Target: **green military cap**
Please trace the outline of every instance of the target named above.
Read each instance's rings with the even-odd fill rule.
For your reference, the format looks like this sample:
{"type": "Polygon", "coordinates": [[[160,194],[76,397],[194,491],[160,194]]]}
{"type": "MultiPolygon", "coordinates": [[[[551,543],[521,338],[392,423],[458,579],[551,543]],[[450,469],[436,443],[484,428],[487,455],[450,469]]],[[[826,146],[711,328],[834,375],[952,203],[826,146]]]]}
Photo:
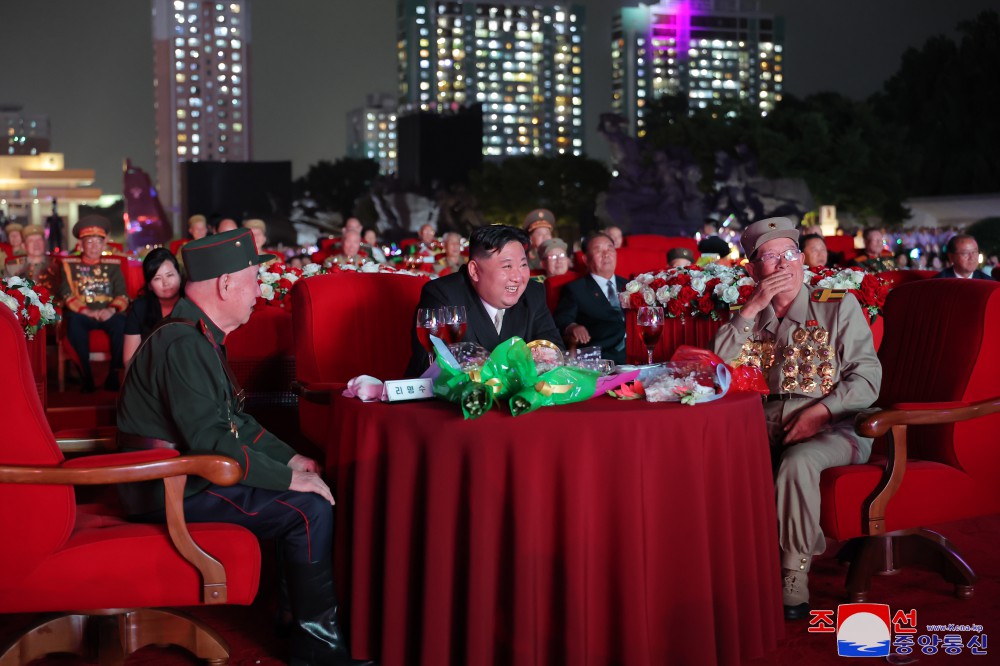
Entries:
{"type": "Polygon", "coordinates": [[[786,217],[775,217],[761,220],[748,225],[741,235],[741,243],[746,257],[750,259],[761,245],[777,238],[788,238],[798,243],[799,237],[799,231],[793,221],[786,217]]]}
{"type": "Polygon", "coordinates": [[[194,282],[213,279],[225,274],[233,273],[271,260],[274,256],[267,254],[258,254],[252,233],[249,229],[237,229],[194,240],[184,245],[182,249],[183,261],[190,281],[194,282]]]}
{"type": "Polygon", "coordinates": [[[693,253],[689,248],[683,247],[676,247],[670,249],[667,253],[666,258],[668,264],[677,259],[685,259],[693,263],[694,261],[694,257],[693,253]]]}
{"type": "Polygon", "coordinates": [[[555,215],[549,210],[540,208],[532,211],[525,217],[524,222],[525,231],[530,235],[535,229],[544,228],[552,229],[555,222],[555,215]]]}

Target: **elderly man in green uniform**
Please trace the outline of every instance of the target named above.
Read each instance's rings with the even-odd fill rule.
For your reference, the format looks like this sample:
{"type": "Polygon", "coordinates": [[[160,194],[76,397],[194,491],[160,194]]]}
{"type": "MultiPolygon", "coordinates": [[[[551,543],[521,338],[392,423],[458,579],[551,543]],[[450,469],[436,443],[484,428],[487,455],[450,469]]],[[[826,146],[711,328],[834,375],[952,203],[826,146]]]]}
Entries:
{"type": "MultiPolygon", "coordinates": [[[[257,276],[258,265],[271,257],[259,254],[251,230],[239,229],[192,241],[182,248],[189,279],[185,297],[179,300],[173,311],[137,350],[129,367],[118,408],[119,445],[126,450],[168,447],[187,452],[211,452],[232,456],[244,470],[243,482],[231,487],[220,487],[195,479],[188,480],[184,508],[188,522],[229,522],[244,525],[262,539],[277,539],[287,575],[293,619],[292,664],[363,664],[351,659],[335,616],[337,607],[332,576],[333,498],[316,462],[297,453],[242,410],[242,392],[229,369],[223,345],[225,336],[248,321],[260,291],[257,276]]],[[[121,486],[121,495],[128,514],[137,521],[164,522],[162,487],[144,484],[121,486]]]]}
{"type": "Polygon", "coordinates": [[[124,277],[119,259],[102,256],[110,226],[108,219],[98,215],[88,215],[78,221],[73,230],[73,235],[80,240],[82,255],[67,257],[62,260],[63,278],[59,285],[58,294],[64,304],[64,316],[67,326],[67,338],[78,356],[82,372],[81,391],[87,393],[95,391],[89,356],[90,352],[89,335],[92,330],[104,330],[110,338],[111,364],[104,386],[106,390],[117,391],[120,383],[118,373],[123,368],[123,355],[125,320],[124,312],[129,304],[124,277]]]}
{"type": "Polygon", "coordinates": [[[791,220],[779,217],[754,222],[743,233],[741,242],[748,260],[747,271],[758,284],[745,305],[716,333],[713,350],[727,362],[737,361],[761,367],[770,391],[765,404],[766,423],[776,469],[775,477],[779,535],[784,585],[783,593],[785,617],[791,621],[809,615],[807,576],[813,556],[823,553],[826,545],[820,525],[820,474],[829,467],[866,462],[873,442],[856,434],[853,427],[855,414],[871,406],[878,396],[882,373],[866,318],[854,296],[843,291],[823,290],[812,292],[804,285],[803,257],[798,247],[799,232],[791,220]]]}
{"type": "Polygon", "coordinates": [[[38,286],[42,286],[54,295],[59,284],[60,273],[59,262],[46,253],[46,241],[43,227],[39,225],[31,225],[23,229],[24,243],[26,254],[6,259],[5,273],[31,279],[38,286]]]}

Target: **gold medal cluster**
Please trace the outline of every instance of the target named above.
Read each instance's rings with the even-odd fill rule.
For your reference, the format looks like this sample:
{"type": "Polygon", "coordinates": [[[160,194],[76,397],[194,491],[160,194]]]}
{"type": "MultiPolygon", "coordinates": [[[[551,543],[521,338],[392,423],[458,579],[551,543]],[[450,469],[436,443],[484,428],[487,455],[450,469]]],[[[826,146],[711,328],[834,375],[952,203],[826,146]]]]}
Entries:
{"type": "MultiPolygon", "coordinates": [[[[835,353],[830,341],[829,332],[823,327],[815,326],[808,328],[798,328],[792,334],[792,343],[780,350],[782,378],[781,387],[782,392],[800,392],[806,394],[814,393],[819,388],[825,396],[834,388],[835,353]]],[[[742,347],[738,362],[744,364],[760,368],[766,373],[775,363],[777,354],[774,341],[748,341],[742,347]]]]}

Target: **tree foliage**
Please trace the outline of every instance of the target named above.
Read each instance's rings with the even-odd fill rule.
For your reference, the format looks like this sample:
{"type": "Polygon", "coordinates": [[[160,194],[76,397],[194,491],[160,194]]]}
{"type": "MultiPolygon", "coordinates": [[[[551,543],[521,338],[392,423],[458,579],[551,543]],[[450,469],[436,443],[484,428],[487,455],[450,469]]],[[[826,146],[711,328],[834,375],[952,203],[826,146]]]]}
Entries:
{"type": "Polygon", "coordinates": [[[872,99],[878,115],[886,123],[903,129],[905,142],[911,150],[911,168],[906,171],[906,189],[911,196],[945,195],[996,191],[1000,185],[1000,122],[996,113],[1000,105],[1000,13],[988,9],[972,20],[958,24],[959,42],[940,36],[928,40],[921,49],[908,49],[904,55],[899,71],[886,82],[883,91],[872,99]]]}
{"type": "Polygon", "coordinates": [[[308,195],[315,201],[319,210],[339,213],[345,218],[355,214],[356,203],[358,199],[370,192],[379,172],[379,164],[371,159],[342,158],[334,162],[322,160],[311,166],[305,175],[295,181],[295,196],[299,198],[308,195]]]}
{"type": "Polygon", "coordinates": [[[597,160],[571,155],[561,155],[554,157],[529,156],[509,158],[501,162],[486,162],[480,170],[470,174],[470,189],[478,203],[479,211],[485,219],[492,223],[500,222],[520,227],[526,214],[537,207],[548,208],[554,213],[559,224],[575,227],[592,215],[596,205],[597,196],[607,189],[611,176],[606,166],[597,160]]]}

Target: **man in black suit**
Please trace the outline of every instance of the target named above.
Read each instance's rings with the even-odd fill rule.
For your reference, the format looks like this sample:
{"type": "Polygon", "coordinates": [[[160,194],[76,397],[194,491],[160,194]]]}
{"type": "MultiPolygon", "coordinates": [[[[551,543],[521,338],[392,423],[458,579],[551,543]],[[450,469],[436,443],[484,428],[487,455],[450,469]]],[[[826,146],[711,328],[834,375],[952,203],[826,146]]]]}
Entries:
{"type": "MultiPolygon", "coordinates": [[[[491,352],[501,341],[517,336],[527,341],[546,339],[563,348],[563,342],[547,307],[544,286],[531,280],[525,249],[528,239],[524,231],[510,226],[491,225],[476,229],[471,235],[469,245],[469,262],[457,272],[427,283],[422,290],[418,308],[465,306],[468,320],[468,327],[462,341],[478,343],[491,352]]],[[[427,354],[417,338],[414,319],[412,338],[412,355],[407,370],[407,377],[419,376],[428,366],[427,354]]]]}
{"type": "Polygon", "coordinates": [[[624,289],[627,281],[615,275],[617,257],[613,240],[602,232],[589,235],[585,241],[584,250],[590,274],[564,286],[554,315],[556,324],[562,332],[566,341],[580,345],[599,345],[602,349],[602,358],[613,360],[617,364],[625,363],[625,322],[618,296],[624,289]]]}
{"type": "Polygon", "coordinates": [[[979,269],[979,251],[977,241],[971,235],[959,234],[949,240],[946,247],[947,256],[952,265],[934,276],[936,278],[946,278],[979,279],[990,280],[991,277],[979,269]]]}

